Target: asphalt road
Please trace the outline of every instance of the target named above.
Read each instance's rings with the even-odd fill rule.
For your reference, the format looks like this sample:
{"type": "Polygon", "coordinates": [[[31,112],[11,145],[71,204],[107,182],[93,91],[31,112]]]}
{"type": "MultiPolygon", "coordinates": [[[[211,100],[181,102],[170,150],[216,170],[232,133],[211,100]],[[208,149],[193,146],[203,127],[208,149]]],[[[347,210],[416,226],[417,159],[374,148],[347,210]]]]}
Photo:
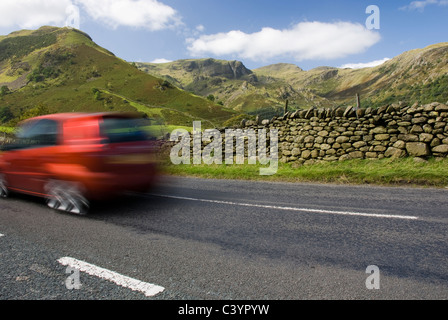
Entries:
{"type": "Polygon", "coordinates": [[[208,180],[169,177],[150,193],[134,195],[99,204],[94,204],[89,215],[84,217],[60,213],[47,208],[41,199],[17,195],[0,200],[0,300],[88,300],[92,299],[125,300],[340,300],[448,299],[448,189],[428,189],[308,184],[271,183],[240,181],[208,180]],[[372,274],[368,266],[376,266],[372,274]],[[71,270],[70,263],[79,263],[71,270]]]}

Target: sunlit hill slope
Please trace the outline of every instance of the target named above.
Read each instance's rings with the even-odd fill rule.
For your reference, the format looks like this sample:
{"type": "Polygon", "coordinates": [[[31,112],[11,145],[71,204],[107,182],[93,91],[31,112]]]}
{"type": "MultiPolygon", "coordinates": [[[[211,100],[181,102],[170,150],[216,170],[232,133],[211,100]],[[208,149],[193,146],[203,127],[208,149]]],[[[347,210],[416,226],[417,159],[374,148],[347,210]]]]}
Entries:
{"type": "Polygon", "coordinates": [[[239,114],[213,102],[180,89],[166,81],[138,70],[135,65],[118,58],[112,53],[94,43],[88,35],[78,30],[69,28],[43,27],[37,30],[23,30],[0,37],[0,125],[10,124],[27,117],[44,113],[80,111],[137,111],[168,125],[180,125],[191,126],[193,120],[202,120],[205,126],[214,127],[219,126],[239,114]]]}

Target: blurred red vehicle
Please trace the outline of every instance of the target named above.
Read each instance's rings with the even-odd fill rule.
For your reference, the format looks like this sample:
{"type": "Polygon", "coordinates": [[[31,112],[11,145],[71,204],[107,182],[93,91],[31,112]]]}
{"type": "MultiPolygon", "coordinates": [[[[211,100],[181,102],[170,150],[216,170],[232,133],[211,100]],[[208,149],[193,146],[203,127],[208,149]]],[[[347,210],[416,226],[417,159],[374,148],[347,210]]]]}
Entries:
{"type": "Polygon", "coordinates": [[[46,198],[48,207],[77,214],[86,214],[91,200],[100,200],[129,191],[144,191],[150,188],[155,182],[157,171],[154,155],[154,143],[142,128],[143,119],[136,115],[124,113],[61,113],[33,118],[21,123],[13,142],[2,146],[0,153],[0,197],[7,197],[10,191],[28,194],[46,198]]]}

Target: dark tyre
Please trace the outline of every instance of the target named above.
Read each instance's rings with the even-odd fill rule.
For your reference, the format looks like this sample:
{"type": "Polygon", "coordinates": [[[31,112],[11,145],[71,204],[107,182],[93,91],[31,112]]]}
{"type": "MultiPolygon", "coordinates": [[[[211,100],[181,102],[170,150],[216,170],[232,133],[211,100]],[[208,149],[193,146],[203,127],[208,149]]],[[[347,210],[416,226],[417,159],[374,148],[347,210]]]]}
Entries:
{"type": "Polygon", "coordinates": [[[47,200],[47,204],[50,208],[74,214],[83,215],[87,214],[89,207],[89,202],[84,196],[79,184],[71,182],[62,181],[54,180],[50,180],[46,185],[47,200]]]}
{"type": "Polygon", "coordinates": [[[0,198],[5,198],[7,197],[9,193],[6,184],[6,180],[3,174],[0,174],[0,198]]]}

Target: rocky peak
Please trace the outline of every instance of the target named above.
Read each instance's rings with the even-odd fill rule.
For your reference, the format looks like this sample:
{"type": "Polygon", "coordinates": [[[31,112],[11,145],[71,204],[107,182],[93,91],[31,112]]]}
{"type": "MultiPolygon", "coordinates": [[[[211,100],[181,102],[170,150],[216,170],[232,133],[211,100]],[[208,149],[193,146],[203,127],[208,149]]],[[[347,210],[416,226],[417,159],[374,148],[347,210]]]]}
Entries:
{"type": "Polygon", "coordinates": [[[188,72],[194,72],[199,76],[216,77],[224,77],[228,79],[239,79],[244,76],[252,74],[252,71],[246,68],[242,62],[238,61],[226,61],[213,59],[209,58],[210,59],[190,60],[184,65],[184,69],[188,72]]]}

